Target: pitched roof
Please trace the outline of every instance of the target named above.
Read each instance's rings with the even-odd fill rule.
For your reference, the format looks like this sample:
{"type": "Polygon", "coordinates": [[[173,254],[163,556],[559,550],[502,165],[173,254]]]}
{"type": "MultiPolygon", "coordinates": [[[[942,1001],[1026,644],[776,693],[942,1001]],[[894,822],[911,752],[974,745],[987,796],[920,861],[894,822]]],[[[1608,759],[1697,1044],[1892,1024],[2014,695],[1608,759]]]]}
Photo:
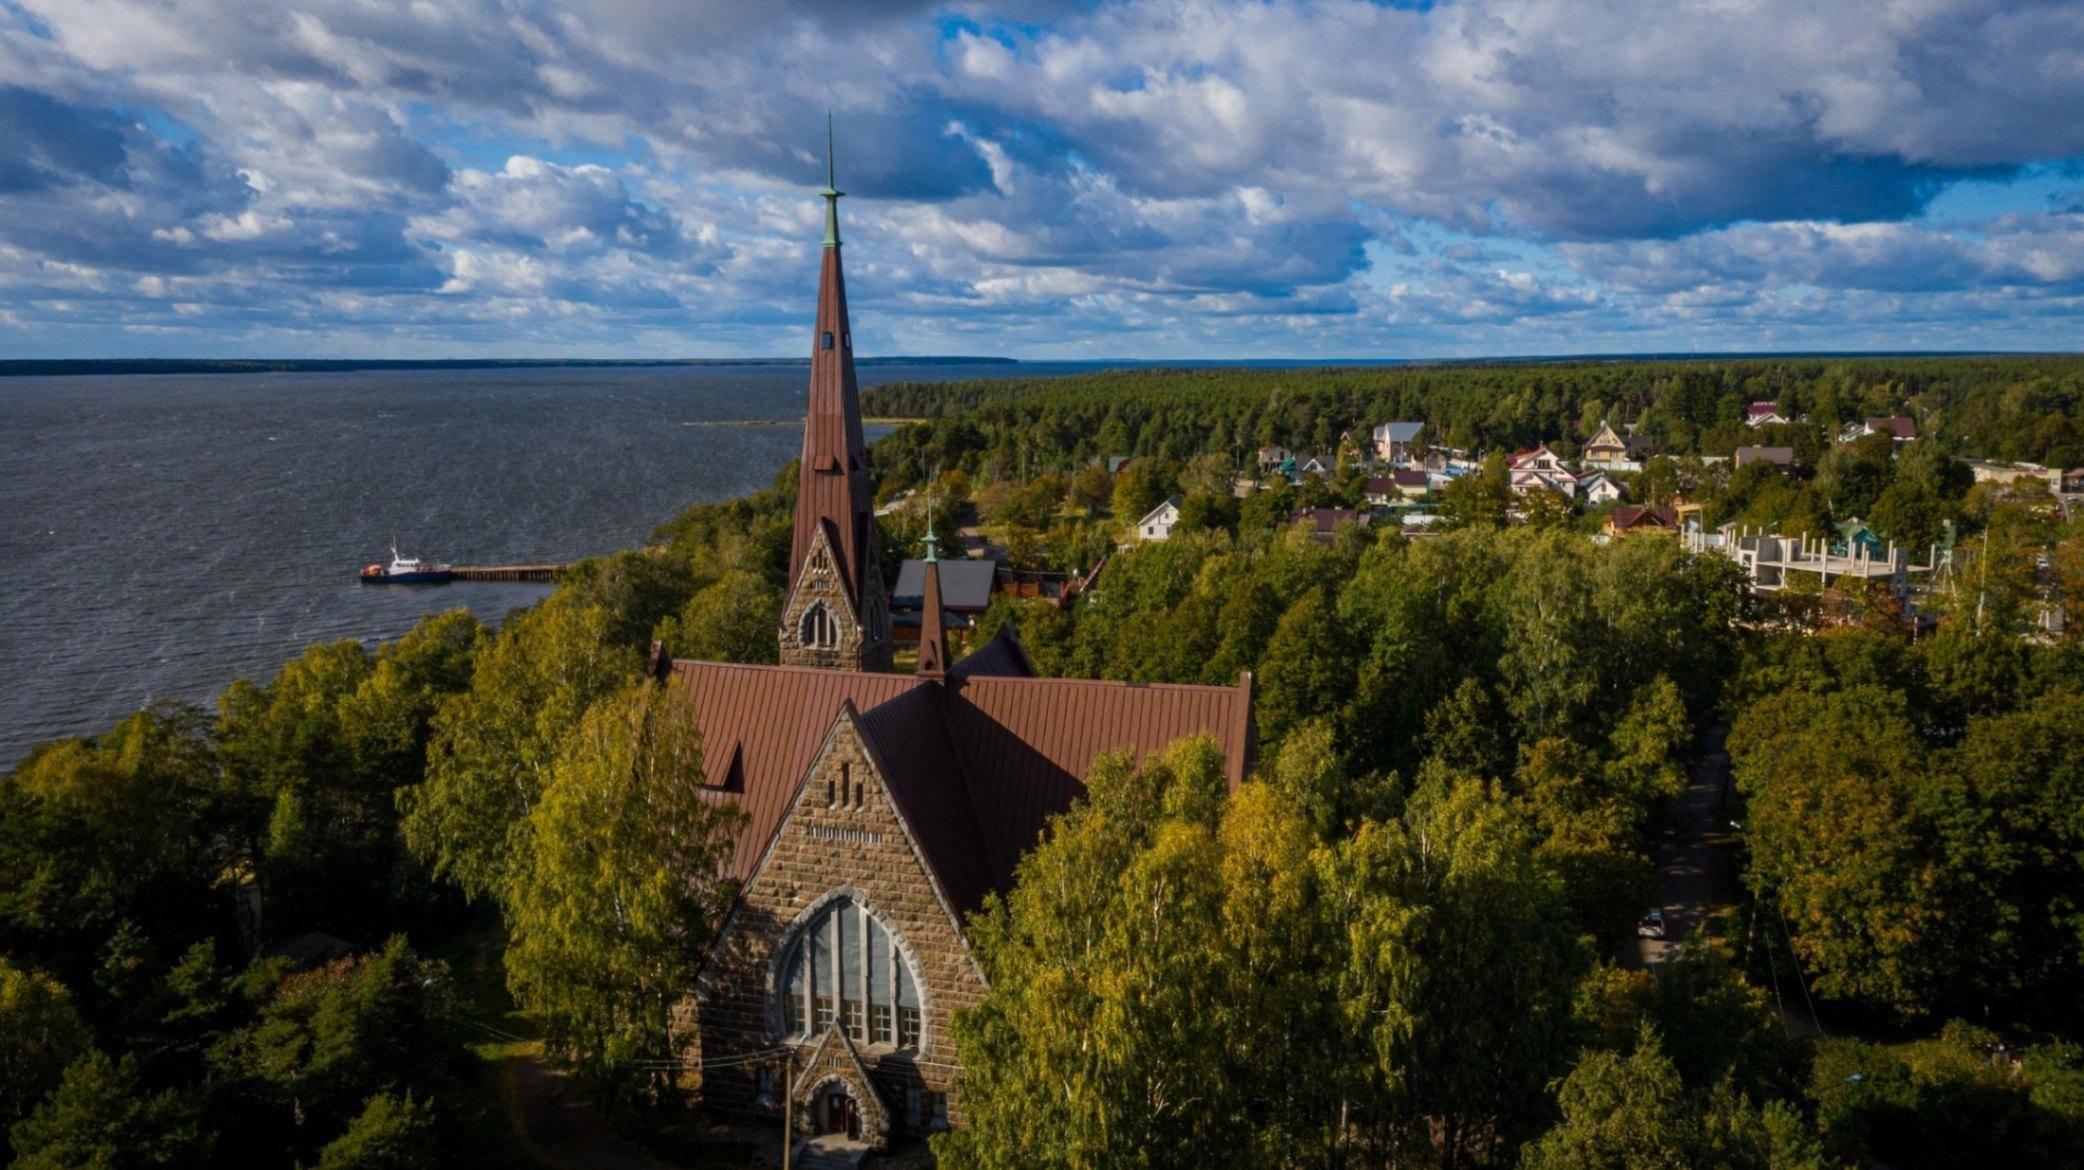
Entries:
{"type": "Polygon", "coordinates": [[[1916,435],[1916,425],[1914,419],[1901,416],[1895,416],[1884,418],[1868,418],[1864,420],[1865,429],[1872,433],[1884,433],[1898,439],[1914,439],[1916,435]]]}
{"type": "Polygon", "coordinates": [[[939,882],[962,913],[975,908],[986,893],[1009,882],[1019,855],[1037,841],[1049,817],[1067,808],[1099,754],[1127,750],[1141,759],[1188,735],[1209,732],[1223,748],[1232,786],[1242,782],[1252,748],[1249,678],[1238,687],[1156,685],[1031,677],[1033,668],[1009,631],[1004,631],[950,669],[945,682],[906,675],[686,661],[673,662],[669,683],[690,702],[691,715],[703,734],[704,798],[738,804],[748,817],[726,870],[734,878],[749,879],[837,719],[854,719],[939,882]]]}
{"type": "Polygon", "coordinates": [[[1408,443],[1415,439],[1423,428],[1423,421],[1394,421],[1384,423],[1375,428],[1375,438],[1397,443],[1408,443]]]}
{"type": "MultiPolygon", "coordinates": [[[[942,602],[946,608],[961,610],[981,610],[989,606],[996,576],[996,564],[988,560],[950,559],[937,562],[942,602]]],[[[893,608],[912,609],[923,605],[924,561],[908,558],[901,563],[891,601],[893,608]]]]}
{"type": "Polygon", "coordinates": [[[1616,533],[1650,527],[1675,529],[1677,525],[1676,511],[1670,508],[1635,505],[1626,505],[1614,508],[1608,515],[1608,524],[1616,533]]]}
{"type": "Polygon", "coordinates": [[[1794,450],[1789,446],[1741,446],[1736,448],[1733,454],[1734,466],[1741,467],[1753,462],[1768,462],[1780,466],[1790,466],[1794,459],[1794,450]]]}
{"type": "Polygon", "coordinates": [[[1773,401],[1757,401],[1749,404],[1747,408],[1747,419],[1758,419],[1778,414],[1778,403],[1773,401]]]}
{"type": "Polygon", "coordinates": [[[1176,510],[1182,505],[1181,497],[1177,495],[1172,495],[1158,504],[1141,518],[1138,522],[1139,527],[1152,521],[1168,508],[1176,510]]]}

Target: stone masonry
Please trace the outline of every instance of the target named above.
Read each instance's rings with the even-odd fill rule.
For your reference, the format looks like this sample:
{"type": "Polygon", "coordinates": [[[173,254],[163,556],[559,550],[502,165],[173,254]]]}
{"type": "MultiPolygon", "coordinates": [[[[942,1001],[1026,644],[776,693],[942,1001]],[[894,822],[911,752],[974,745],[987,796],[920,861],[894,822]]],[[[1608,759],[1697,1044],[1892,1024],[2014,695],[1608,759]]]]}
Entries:
{"type": "MultiPolygon", "coordinates": [[[[902,1120],[914,1089],[944,1095],[949,1120],[960,1120],[951,1099],[957,1059],[947,1025],[955,1012],[978,1001],[985,986],[958,927],[955,913],[938,891],[894,806],[850,712],[840,716],[758,869],[708,957],[693,1000],[676,1012],[682,1031],[675,1044],[685,1057],[715,1064],[782,1045],[781,958],[796,929],[837,897],[851,897],[880,918],[920,979],[921,1036],[916,1051],[897,1051],[887,1044],[856,1043],[856,1050],[896,1115],[902,1120]]],[[[707,1105],[728,1111],[766,1113],[780,1108],[778,1096],[759,1101],[762,1085],[779,1085],[777,1062],[725,1066],[705,1076],[701,1093],[707,1105]]],[[[821,1038],[814,1034],[795,1045],[799,1071],[821,1038]]]]}

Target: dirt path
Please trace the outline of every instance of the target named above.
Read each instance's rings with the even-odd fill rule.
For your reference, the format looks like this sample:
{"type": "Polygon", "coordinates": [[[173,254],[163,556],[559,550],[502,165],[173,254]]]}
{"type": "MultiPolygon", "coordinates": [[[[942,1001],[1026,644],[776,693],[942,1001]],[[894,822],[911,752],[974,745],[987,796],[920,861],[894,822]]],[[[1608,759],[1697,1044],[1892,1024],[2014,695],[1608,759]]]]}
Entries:
{"type": "Polygon", "coordinates": [[[1682,941],[1704,926],[1716,911],[1730,904],[1735,893],[1735,836],[1727,809],[1729,758],[1723,744],[1727,729],[1718,725],[1705,735],[1701,753],[1691,765],[1688,786],[1671,805],[1671,830],[1656,849],[1659,904],[1668,924],[1667,939],[1637,938],[1635,948],[1624,949],[1623,962],[1632,967],[1653,967],[1669,959],[1682,941]]]}

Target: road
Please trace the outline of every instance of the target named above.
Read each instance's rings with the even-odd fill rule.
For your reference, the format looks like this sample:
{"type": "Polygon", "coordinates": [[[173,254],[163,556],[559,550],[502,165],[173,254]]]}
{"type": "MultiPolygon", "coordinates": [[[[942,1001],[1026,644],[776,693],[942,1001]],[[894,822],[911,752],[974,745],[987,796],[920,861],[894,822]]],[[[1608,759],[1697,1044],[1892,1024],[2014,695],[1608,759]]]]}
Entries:
{"type": "Polygon", "coordinates": [[[1657,848],[1658,900],[1668,923],[1667,939],[1638,938],[1632,954],[1624,951],[1624,964],[1634,967],[1652,967],[1667,960],[1682,941],[1704,926],[1714,912],[1729,905],[1735,893],[1736,842],[1728,810],[1729,757],[1723,745],[1727,729],[1718,725],[1705,734],[1701,753],[1690,766],[1688,787],[1671,805],[1671,830],[1657,848]]]}

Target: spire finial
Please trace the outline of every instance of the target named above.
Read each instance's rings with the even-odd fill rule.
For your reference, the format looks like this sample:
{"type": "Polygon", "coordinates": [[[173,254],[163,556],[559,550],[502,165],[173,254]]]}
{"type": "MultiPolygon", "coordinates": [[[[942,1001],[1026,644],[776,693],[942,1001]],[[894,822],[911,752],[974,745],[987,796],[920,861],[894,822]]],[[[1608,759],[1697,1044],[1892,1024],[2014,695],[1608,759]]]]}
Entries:
{"type": "Polygon", "coordinates": [[[923,539],[925,550],[924,562],[928,564],[937,563],[938,559],[937,553],[939,541],[933,527],[933,512],[931,495],[927,503],[927,518],[926,533],[923,539]]]}
{"type": "Polygon", "coordinates": [[[840,246],[837,212],[837,200],[843,193],[836,188],[836,171],[833,144],[833,113],[828,109],[828,144],[827,148],[828,186],[820,193],[827,201],[825,247],[836,247],[840,246]]]}

